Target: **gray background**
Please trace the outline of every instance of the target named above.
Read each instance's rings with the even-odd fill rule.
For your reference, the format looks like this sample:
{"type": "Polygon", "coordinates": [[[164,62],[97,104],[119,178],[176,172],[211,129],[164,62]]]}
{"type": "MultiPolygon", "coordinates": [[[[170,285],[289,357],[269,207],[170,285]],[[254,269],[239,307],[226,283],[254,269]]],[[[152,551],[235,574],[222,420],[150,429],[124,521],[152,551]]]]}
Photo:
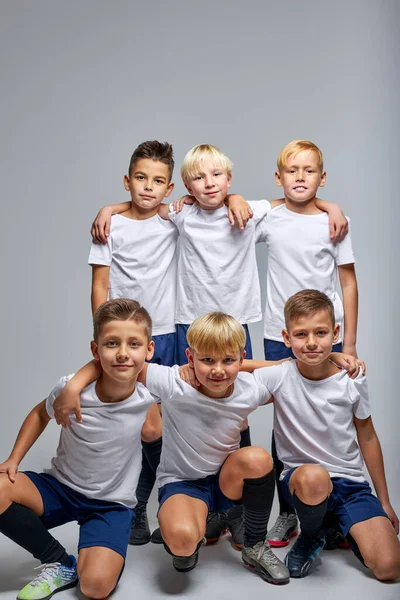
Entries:
{"type": "MultiPolygon", "coordinates": [[[[278,150],[293,138],[310,138],[323,149],[328,178],[322,197],[339,203],[351,217],[360,295],[358,352],[367,361],[374,420],[383,447],[392,502],[400,512],[400,485],[397,471],[399,409],[396,371],[397,361],[399,276],[396,239],[399,220],[398,185],[399,156],[399,3],[395,0],[306,1],[189,1],[169,0],[144,3],[128,1],[1,0],[0,4],[1,122],[1,254],[3,258],[1,308],[2,357],[1,364],[2,395],[0,457],[6,459],[20,423],[32,405],[43,399],[61,375],[74,371],[90,357],[90,270],[87,264],[90,224],[100,206],[128,199],[121,183],[134,147],[147,138],[173,142],[177,166],[175,177],[177,195],[184,192],[178,170],[185,152],[197,143],[209,142],[221,147],[234,162],[233,189],[250,199],[279,197],[273,176],[278,150]]],[[[150,575],[138,584],[152,585],[152,595],[177,592],[194,598],[210,592],[221,598],[230,597],[243,582],[264,593],[286,593],[232,568],[227,578],[220,563],[205,558],[186,587],[176,582],[167,557],[162,552],[158,559],[166,567],[153,585],[150,575]],[[216,577],[219,592],[195,579],[202,570],[216,577]]],[[[342,586],[361,585],[363,596],[395,598],[399,586],[382,586],[361,575],[349,556],[324,561],[325,576],[291,584],[291,591],[320,594],[320,586],[335,581],[334,560],[353,567],[342,575],[342,586]]],[[[48,463],[59,433],[53,422],[23,463],[23,467],[39,469],[48,463]]],[[[253,443],[269,446],[271,410],[260,411],[251,419],[253,443]]],[[[0,592],[16,589],[14,559],[0,568],[0,592]]],[[[255,355],[262,358],[262,325],[252,327],[255,355]]],[[[8,556],[18,556],[29,572],[33,562],[5,541],[8,556]]],[[[259,268],[264,286],[266,265],[265,248],[258,247],[259,268]]],[[[135,554],[135,560],[153,560],[154,547],[149,546],[135,554]]]]}

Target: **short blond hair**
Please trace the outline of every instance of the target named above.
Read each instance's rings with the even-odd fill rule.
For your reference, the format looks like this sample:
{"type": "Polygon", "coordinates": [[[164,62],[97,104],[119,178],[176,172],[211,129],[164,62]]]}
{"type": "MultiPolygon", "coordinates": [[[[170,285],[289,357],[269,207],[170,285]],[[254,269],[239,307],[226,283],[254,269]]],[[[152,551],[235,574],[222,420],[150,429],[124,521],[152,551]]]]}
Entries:
{"type": "Polygon", "coordinates": [[[187,332],[187,341],[190,348],[195,351],[202,354],[219,355],[223,355],[229,352],[243,352],[246,344],[246,334],[242,325],[233,317],[224,313],[218,312],[212,312],[199,317],[192,323],[187,332]]]}
{"type": "Polygon", "coordinates": [[[306,140],[294,140],[290,142],[279,152],[277,160],[277,165],[278,171],[281,171],[282,169],[287,167],[289,159],[300,152],[306,150],[314,152],[317,156],[318,161],[321,173],[323,172],[323,156],[321,151],[313,142],[306,140]]]}
{"type": "Polygon", "coordinates": [[[193,147],[185,156],[181,168],[181,176],[184,183],[188,184],[190,180],[201,172],[205,161],[209,158],[211,158],[217,168],[220,168],[229,175],[232,173],[232,168],[233,164],[229,158],[218,148],[210,144],[201,144],[193,147]]]}
{"type": "Polygon", "coordinates": [[[289,331],[291,323],[295,318],[307,316],[312,316],[321,311],[325,311],[328,313],[333,329],[335,326],[335,317],[333,304],[329,297],[324,293],[314,289],[306,289],[298,292],[290,297],[285,304],[284,309],[284,314],[286,329],[289,331]]]}

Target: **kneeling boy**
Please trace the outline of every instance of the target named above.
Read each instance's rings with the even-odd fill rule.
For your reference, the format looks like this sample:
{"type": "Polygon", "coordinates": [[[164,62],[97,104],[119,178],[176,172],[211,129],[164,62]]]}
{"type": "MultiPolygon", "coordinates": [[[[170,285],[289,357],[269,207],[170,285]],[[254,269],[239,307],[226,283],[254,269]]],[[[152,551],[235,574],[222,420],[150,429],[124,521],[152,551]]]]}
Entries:
{"type": "Polygon", "coordinates": [[[53,401],[69,378],[63,377],[47,398],[33,409],[24,422],[8,460],[0,465],[0,531],[42,562],[42,572],[19,592],[17,599],[47,599],[57,592],[77,585],[79,579],[82,593],[91,598],[105,598],[116,586],[123,569],[136,500],[135,492],[141,468],[141,431],[149,406],[157,401],[137,379],[145,361],[152,358],[154,344],[151,340],[151,318],[136,300],[116,299],[100,305],[94,316],[94,340],[91,344],[93,355],[102,367],[102,373],[98,380],[84,388],[80,396],[83,418],[82,425],[73,420],[70,428],[62,430],[58,447],[50,469],[40,474],[31,472],[17,473],[18,465],[32,445],[42,433],[53,416],[53,401]],[[47,530],[74,520],[78,521],[80,528],[78,562],[47,530]]]}

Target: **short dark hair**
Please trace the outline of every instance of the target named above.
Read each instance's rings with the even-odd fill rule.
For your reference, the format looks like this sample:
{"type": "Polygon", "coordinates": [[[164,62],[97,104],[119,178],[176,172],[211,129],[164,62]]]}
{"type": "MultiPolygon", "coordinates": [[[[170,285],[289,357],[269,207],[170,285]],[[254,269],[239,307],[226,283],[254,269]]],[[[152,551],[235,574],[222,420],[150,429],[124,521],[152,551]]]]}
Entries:
{"type": "Polygon", "coordinates": [[[171,181],[174,167],[173,150],[172,145],[167,142],[162,143],[155,140],[153,141],[147,141],[142,143],[137,147],[132,155],[129,166],[129,176],[131,176],[133,170],[136,162],[141,159],[151,159],[155,161],[159,161],[167,165],[169,169],[169,181],[171,181]]]}
{"type": "Polygon", "coordinates": [[[290,324],[293,319],[300,316],[311,315],[324,310],[328,312],[333,327],[335,327],[335,319],[333,303],[325,293],[312,289],[306,289],[301,291],[300,291],[290,297],[285,304],[284,313],[286,329],[289,329],[290,324]]]}
{"type": "Polygon", "coordinates": [[[114,320],[123,321],[131,320],[144,327],[149,343],[152,338],[152,321],[150,316],[146,309],[140,305],[138,301],[122,298],[118,298],[107,301],[99,306],[95,312],[93,318],[93,338],[96,344],[103,327],[106,323],[114,320]]]}

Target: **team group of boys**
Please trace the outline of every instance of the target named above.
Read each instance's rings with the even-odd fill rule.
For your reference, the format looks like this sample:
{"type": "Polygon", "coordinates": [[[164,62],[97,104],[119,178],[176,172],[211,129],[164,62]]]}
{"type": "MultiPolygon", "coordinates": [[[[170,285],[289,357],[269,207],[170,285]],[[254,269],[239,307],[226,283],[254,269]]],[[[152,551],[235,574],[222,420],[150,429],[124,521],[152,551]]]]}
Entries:
{"type": "Polygon", "coordinates": [[[16,596],[20,600],[49,598],[56,592],[78,585],[87,598],[104,599],[114,590],[123,571],[128,544],[163,543],[177,571],[189,571],[197,565],[200,545],[217,541],[224,530],[229,530],[245,564],[270,583],[283,584],[308,574],[313,561],[323,548],[347,544],[380,581],[394,580],[400,576],[399,522],[389,500],[380,445],[371,418],[364,364],[356,358],[356,340],[358,299],[352,247],[346,220],[338,207],[316,198],[326,179],[321,151],[308,140],[291,141],[279,154],[275,181],[284,190],[284,200],[246,202],[241,196],[229,195],[233,164],[217,147],[199,144],[186,154],[180,173],[190,196],[169,205],[161,202],[172,193],[173,156],[170,144],[153,141],[140,144],[132,156],[124,183],[132,202],[102,209],[94,222],[89,262],[92,266],[93,360],[72,376],[63,377],[48,396],[31,411],[23,423],[9,458],[0,465],[0,531],[40,561],[42,569],[16,596]],[[63,426],[56,455],[45,473],[18,472],[18,465],[53,417],[63,426]],[[267,295],[264,319],[265,361],[253,360],[248,325],[262,318],[255,245],[262,241],[268,248],[267,295]],[[274,403],[272,458],[265,449],[251,445],[247,418],[259,405],[274,403]],[[75,520],[80,524],[78,561],[48,532],[51,528],[75,520]],[[159,529],[150,534],[147,517],[147,502],[157,481],[159,529]],[[281,512],[273,528],[267,529],[276,484],[281,512]],[[282,563],[270,547],[286,545],[299,535],[282,563]],[[376,497],[362,473],[364,461],[374,485],[376,497]],[[336,291],[338,275],[342,294],[336,291]]]}

